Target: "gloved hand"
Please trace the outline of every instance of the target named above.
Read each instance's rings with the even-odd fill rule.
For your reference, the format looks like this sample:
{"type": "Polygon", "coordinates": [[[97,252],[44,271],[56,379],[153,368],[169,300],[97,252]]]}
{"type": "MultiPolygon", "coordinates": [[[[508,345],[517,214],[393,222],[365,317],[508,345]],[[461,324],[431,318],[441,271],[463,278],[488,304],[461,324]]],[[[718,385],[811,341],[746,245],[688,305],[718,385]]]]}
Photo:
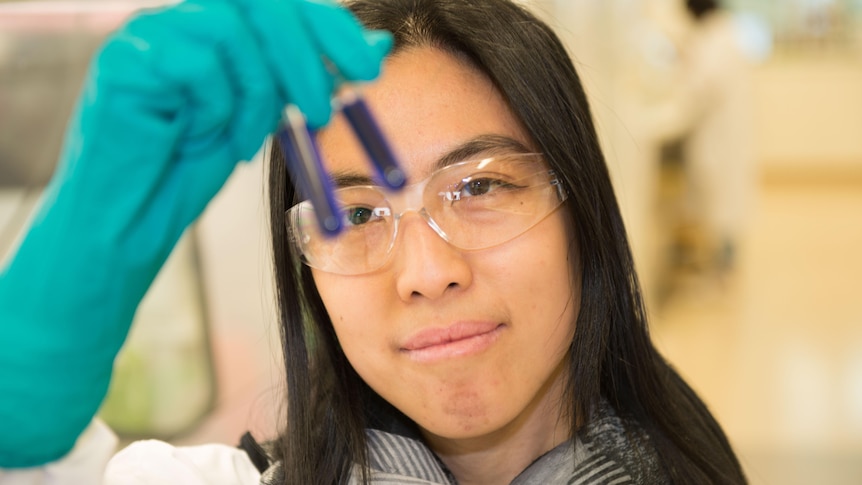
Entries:
{"type": "Polygon", "coordinates": [[[252,158],[275,125],[286,102],[297,103],[313,127],[325,124],[330,116],[330,99],[335,81],[327,66],[332,64],[347,80],[371,80],[378,75],[381,61],[392,45],[389,33],[364,31],[347,11],[327,0],[193,0],[140,14],[109,38],[94,60],[67,134],[60,162],[36,218],[6,270],[0,275],[0,468],[37,466],[64,456],[91,420],[106,394],[114,359],[125,338],[137,306],[177,240],[224,183],[238,161],[252,158]]]}

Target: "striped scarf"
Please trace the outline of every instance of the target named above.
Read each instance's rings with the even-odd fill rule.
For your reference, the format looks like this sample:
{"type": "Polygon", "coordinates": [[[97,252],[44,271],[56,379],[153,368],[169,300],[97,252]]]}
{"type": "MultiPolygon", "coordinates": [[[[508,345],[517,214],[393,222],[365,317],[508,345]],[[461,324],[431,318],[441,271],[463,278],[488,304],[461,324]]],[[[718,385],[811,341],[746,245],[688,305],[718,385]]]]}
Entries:
{"type": "MultiPolygon", "coordinates": [[[[511,485],[559,484],[574,485],[621,485],[626,484],[654,485],[668,484],[669,480],[662,469],[657,456],[647,437],[639,427],[616,416],[611,407],[605,403],[588,423],[575,437],[542,455],[512,481],[511,485]]],[[[436,456],[421,440],[374,429],[367,430],[370,484],[378,485],[457,485],[457,481],[436,456]]],[[[274,462],[263,474],[260,485],[274,485],[284,483],[280,462],[274,462]]],[[[357,465],[353,471],[349,485],[361,485],[361,474],[357,465]]]]}

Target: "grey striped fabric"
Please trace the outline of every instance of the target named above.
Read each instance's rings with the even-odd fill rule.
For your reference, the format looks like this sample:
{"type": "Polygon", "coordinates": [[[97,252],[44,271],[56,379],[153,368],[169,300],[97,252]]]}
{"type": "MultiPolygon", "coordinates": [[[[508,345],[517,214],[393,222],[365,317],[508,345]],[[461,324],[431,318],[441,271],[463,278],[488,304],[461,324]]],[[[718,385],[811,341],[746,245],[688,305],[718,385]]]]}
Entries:
{"type": "MultiPolygon", "coordinates": [[[[649,485],[663,485],[669,482],[646,435],[629,422],[627,427],[622,420],[614,414],[610,406],[603,406],[599,413],[571,440],[560,445],[539,458],[512,481],[511,485],[621,485],[626,484],[649,485]]],[[[372,485],[458,485],[456,481],[436,456],[422,441],[378,430],[368,430],[369,478],[372,485]]],[[[358,466],[353,469],[350,485],[361,485],[361,474],[358,466]]],[[[280,475],[277,462],[263,476],[271,478],[280,475]]],[[[262,484],[276,483],[261,480],[262,484]]]]}
{"type": "MultiPolygon", "coordinates": [[[[369,451],[369,467],[382,475],[388,475],[404,477],[413,477],[419,479],[416,483],[450,484],[450,480],[435,455],[423,444],[416,440],[376,430],[367,430],[369,451]]],[[[378,483],[377,476],[374,483],[378,483]]]]}

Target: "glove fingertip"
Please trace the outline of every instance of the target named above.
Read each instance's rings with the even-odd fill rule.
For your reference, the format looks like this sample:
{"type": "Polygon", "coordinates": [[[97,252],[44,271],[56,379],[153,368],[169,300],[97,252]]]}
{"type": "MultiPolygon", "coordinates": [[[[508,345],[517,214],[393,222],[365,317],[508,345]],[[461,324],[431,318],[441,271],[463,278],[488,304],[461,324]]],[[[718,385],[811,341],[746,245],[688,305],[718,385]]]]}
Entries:
{"type": "Polygon", "coordinates": [[[307,103],[305,105],[300,107],[306,119],[307,124],[313,131],[327,125],[330,120],[332,111],[330,106],[328,104],[324,106],[313,106],[307,103]]]}
{"type": "Polygon", "coordinates": [[[386,31],[375,30],[363,33],[368,48],[366,49],[367,57],[367,62],[363,69],[357,69],[355,73],[356,78],[360,80],[367,81],[375,79],[379,76],[381,65],[387,54],[391,51],[394,41],[392,34],[386,31]]]}
{"type": "Polygon", "coordinates": [[[377,59],[382,60],[391,50],[394,44],[394,38],[391,32],[383,30],[371,30],[363,33],[363,36],[373,55],[375,55],[377,59]]]}

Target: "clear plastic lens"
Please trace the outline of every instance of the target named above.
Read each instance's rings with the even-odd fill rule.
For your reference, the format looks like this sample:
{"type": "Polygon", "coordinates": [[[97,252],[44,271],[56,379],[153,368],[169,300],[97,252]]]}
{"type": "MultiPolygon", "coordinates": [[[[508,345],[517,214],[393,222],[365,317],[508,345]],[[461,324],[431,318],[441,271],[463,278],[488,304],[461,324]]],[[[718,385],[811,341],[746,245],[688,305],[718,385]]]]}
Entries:
{"type": "MultiPolygon", "coordinates": [[[[452,245],[465,250],[483,249],[501,244],[527,231],[561,204],[564,199],[553,174],[536,154],[519,154],[462,162],[440,169],[427,179],[405,189],[408,193],[421,191],[423,207],[394,207],[380,188],[371,186],[346,187],[336,191],[336,199],[341,210],[345,229],[342,235],[332,238],[324,236],[317,228],[312,206],[306,201],[288,210],[289,231],[296,245],[308,264],[324,271],[343,274],[361,274],[380,268],[387,261],[396,237],[399,218],[407,211],[416,211],[424,216],[431,227],[452,245]]],[[[395,196],[393,200],[401,201],[406,198],[395,196]]]]}

